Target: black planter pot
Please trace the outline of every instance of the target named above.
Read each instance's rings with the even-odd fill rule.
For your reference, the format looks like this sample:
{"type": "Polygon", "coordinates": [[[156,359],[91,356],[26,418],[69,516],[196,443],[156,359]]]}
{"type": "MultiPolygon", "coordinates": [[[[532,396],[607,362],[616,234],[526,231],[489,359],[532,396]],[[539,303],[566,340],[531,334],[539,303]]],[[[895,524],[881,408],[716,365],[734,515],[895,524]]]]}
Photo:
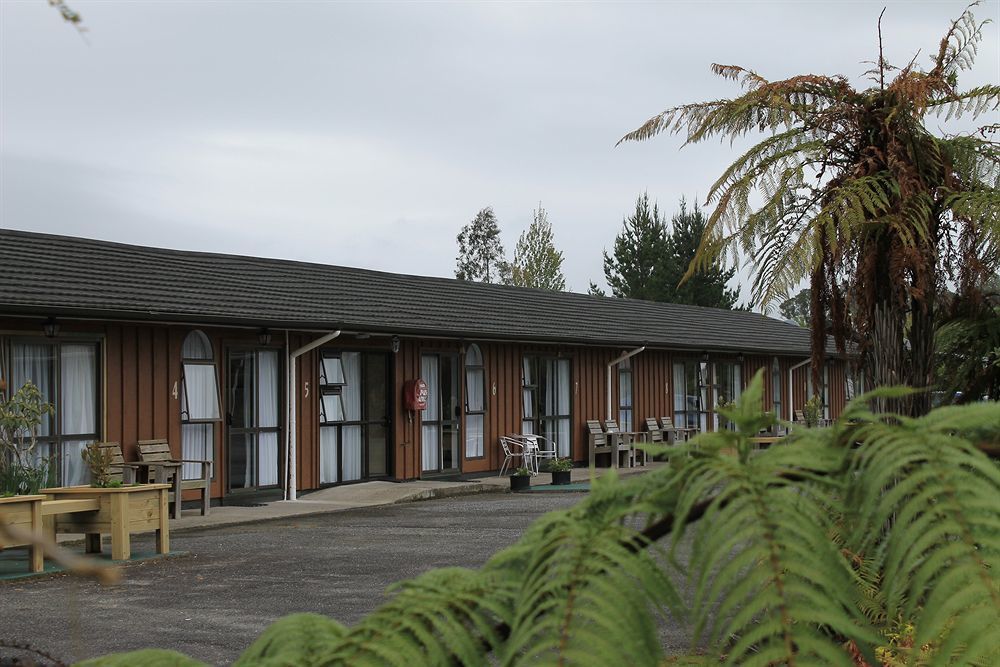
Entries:
{"type": "Polygon", "coordinates": [[[526,490],[530,488],[530,475],[519,476],[515,475],[510,477],[511,491],[517,492],[526,490]]]}
{"type": "Polygon", "coordinates": [[[571,470],[565,470],[563,471],[552,471],[551,473],[553,485],[567,485],[571,483],[571,470]]]}

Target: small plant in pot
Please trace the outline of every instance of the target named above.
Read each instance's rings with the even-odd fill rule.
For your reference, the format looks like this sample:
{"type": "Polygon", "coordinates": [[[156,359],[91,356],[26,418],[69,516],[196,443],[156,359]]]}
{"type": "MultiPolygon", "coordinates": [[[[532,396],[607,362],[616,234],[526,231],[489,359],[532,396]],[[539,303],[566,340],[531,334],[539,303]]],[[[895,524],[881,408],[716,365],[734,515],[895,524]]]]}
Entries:
{"type": "Polygon", "coordinates": [[[571,483],[571,471],[573,467],[573,462],[571,458],[566,457],[564,458],[555,458],[550,461],[547,466],[547,470],[552,474],[552,485],[566,485],[571,483]]]}
{"type": "Polygon", "coordinates": [[[0,497],[37,494],[40,488],[52,485],[53,472],[50,459],[36,455],[37,440],[39,429],[53,412],[53,406],[43,400],[42,392],[32,382],[28,382],[11,394],[9,398],[0,393],[0,497]]]}
{"type": "Polygon", "coordinates": [[[114,479],[112,471],[112,465],[114,458],[114,451],[110,448],[95,442],[88,444],[82,453],[83,460],[87,465],[91,474],[91,486],[98,488],[120,488],[123,484],[121,479],[114,479]]]}
{"type": "Polygon", "coordinates": [[[514,471],[510,478],[511,487],[511,491],[521,491],[526,490],[530,487],[531,471],[525,467],[520,467],[514,471]]]}

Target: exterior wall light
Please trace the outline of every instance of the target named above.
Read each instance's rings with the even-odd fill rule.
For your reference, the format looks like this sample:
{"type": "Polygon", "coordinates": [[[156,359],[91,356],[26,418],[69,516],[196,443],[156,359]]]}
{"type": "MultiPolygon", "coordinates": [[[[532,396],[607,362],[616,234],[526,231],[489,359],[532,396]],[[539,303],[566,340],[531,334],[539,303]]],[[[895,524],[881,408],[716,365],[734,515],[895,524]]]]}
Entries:
{"type": "Polygon", "coordinates": [[[59,323],[55,319],[50,317],[43,323],[42,327],[44,335],[49,338],[53,338],[59,333],[59,323]]]}
{"type": "Polygon", "coordinates": [[[268,328],[264,328],[259,331],[258,336],[258,341],[260,345],[264,346],[270,344],[272,337],[272,335],[268,328]]]}
{"type": "Polygon", "coordinates": [[[398,336],[393,336],[391,339],[391,350],[393,354],[399,353],[400,348],[400,340],[398,336]]]}

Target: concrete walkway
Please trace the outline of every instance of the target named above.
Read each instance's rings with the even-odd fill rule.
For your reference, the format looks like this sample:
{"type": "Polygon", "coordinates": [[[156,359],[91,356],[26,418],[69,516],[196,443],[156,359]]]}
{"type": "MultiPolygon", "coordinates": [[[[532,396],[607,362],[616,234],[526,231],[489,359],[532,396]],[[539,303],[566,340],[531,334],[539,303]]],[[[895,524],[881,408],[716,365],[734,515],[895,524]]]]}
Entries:
{"type": "MultiPolygon", "coordinates": [[[[275,501],[255,506],[212,506],[207,516],[201,516],[198,509],[183,510],[182,518],[169,521],[171,533],[328,513],[370,507],[433,499],[485,493],[509,493],[509,478],[491,475],[463,481],[441,481],[419,480],[402,482],[375,481],[333,487],[304,493],[295,501],[275,501]]],[[[590,481],[590,471],[585,468],[574,468],[570,474],[573,483],[590,481]]],[[[618,469],[619,475],[638,474],[664,464],[652,463],[644,467],[618,469]]],[[[60,534],[57,539],[61,543],[82,541],[83,534],[60,534]]],[[[532,479],[532,486],[550,484],[550,475],[544,472],[532,479]]],[[[608,468],[597,468],[597,477],[607,474],[608,468]]]]}
{"type": "MultiPolygon", "coordinates": [[[[253,507],[235,506],[213,506],[207,516],[201,516],[196,509],[183,511],[181,519],[169,522],[172,532],[327,513],[352,509],[474,494],[509,492],[508,478],[492,475],[463,481],[438,481],[420,480],[401,482],[375,481],[327,488],[302,494],[297,501],[276,501],[253,507]]],[[[583,468],[574,468],[571,476],[573,483],[590,480],[590,470],[583,468]]],[[[661,464],[654,464],[644,467],[618,469],[620,476],[641,473],[661,464]]],[[[532,485],[550,484],[550,474],[542,473],[532,479],[532,485]]],[[[605,475],[609,469],[599,468],[596,475],[605,475]]]]}

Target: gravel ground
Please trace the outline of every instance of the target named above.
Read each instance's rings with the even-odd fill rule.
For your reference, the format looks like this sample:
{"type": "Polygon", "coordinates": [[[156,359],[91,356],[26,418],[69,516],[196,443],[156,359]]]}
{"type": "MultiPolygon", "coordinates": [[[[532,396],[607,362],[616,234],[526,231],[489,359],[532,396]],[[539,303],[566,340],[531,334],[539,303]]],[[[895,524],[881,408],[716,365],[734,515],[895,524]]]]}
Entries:
{"type": "MultiPolygon", "coordinates": [[[[580,494],[493,494],[413,503],[263,523],[178,533],[171,536],[172,549],[190,552],[190,556],[132,564],[125,569],[122,583],[108,587],[67,575],[0,585],[0,639],[25,642],[67,661],[147,647],[171,648],[213,664],[230,664],[264,628],[281,616],[298,611],[319,612],[349,625],[385,601],[385,588],[391,583],[440,566],[479,566],[498,550],[514,542],[533,519],[547,511],[571,506],[582,498],[580,494]]],[[[663,627],[663,638],[666,645],[682,646],[687,639],[680,629],[663,627]]],[[[136,551],[152,551],[151,538],[143,536],[133,543],[136,551]]]]}

